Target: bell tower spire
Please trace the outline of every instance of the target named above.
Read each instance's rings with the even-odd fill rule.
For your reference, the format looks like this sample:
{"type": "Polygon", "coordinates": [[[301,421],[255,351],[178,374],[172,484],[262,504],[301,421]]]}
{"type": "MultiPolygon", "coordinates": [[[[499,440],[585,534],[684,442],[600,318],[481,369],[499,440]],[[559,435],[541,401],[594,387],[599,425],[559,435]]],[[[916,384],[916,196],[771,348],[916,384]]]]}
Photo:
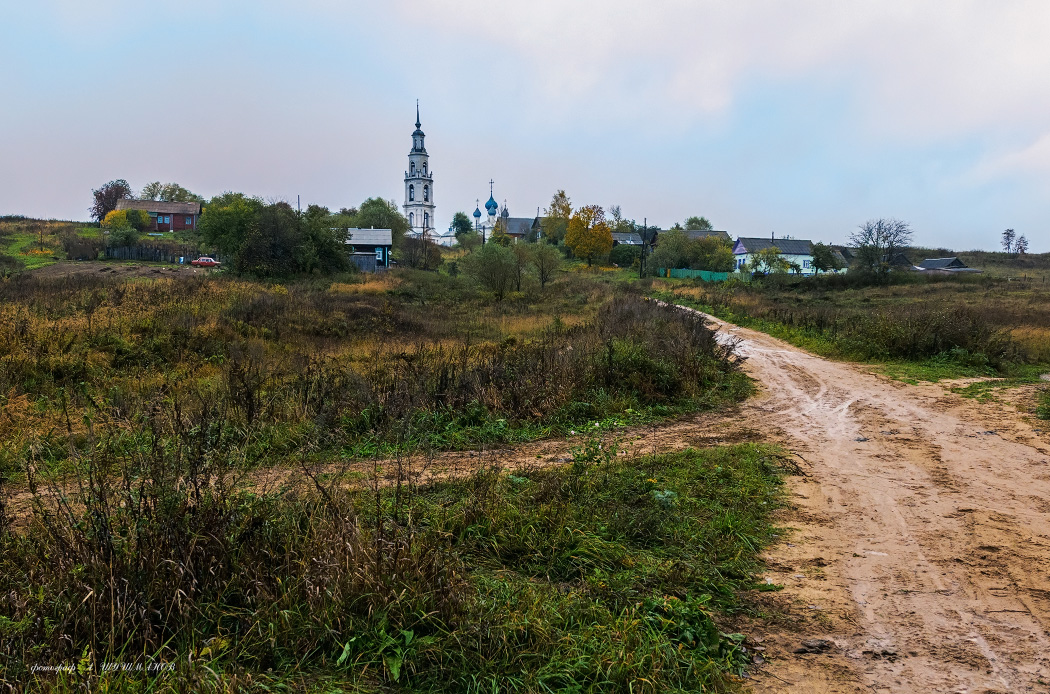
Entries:
{"type": "Polygon", "coordinates": [[[430,235],[434,228],[434,190],[433,175],[429,168],[429,157],[424,145],[425,134],[421,129],[418,98],[417,100],[417,116],[415,124],[415,130],[412,134],[412,147],[409,153],[409,169],[405,173],[405,200],[403,208],[410,225],[409,235],[418,238],[430,235]]]}

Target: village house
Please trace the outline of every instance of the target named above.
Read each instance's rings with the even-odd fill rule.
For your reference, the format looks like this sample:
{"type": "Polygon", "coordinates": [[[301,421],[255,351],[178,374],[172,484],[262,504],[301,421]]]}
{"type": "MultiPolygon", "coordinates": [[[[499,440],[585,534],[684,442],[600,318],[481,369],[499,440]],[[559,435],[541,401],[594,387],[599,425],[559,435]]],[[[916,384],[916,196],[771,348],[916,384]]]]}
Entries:
{"type": "Polygon", "coordinates": [[[736,257],[736,269],[740,270],[747,265],[751,264],[756,254],[765,249],[773,247],[779,249],[782,258],[788,262],[794,270],[803,275],[813,275],[816,271],[813,266],[812,245],[811,240],[741,237],[736,240],[732,251],[736,257]]]}
{"type": "Polygon", "coordinates": [[[123,199],[117,201],[116,210],[128,210],[133,209],[146,211],[152,219],[152,224],[149,230],[161,232],[195,229],[201,212],[201,204],[197,202],[170,202],[150,200],[123,199]]]}
{"type": "Polygon", "coordinates": [[[362,272],[381,272],[390,267],[390,254],[392,247],[392,229],[374,229],[348,228],[346,244],[352,248],[351,255],[351,261],[362,272]]]}
{"type": "Polygon", "coordinates": [[[510,217],[506,207],[501,218],[504,224],[505,231],[510,237],[516,241],[524,240],[528,238],[536,223],[536,218],[520,218],[510,217]]]}

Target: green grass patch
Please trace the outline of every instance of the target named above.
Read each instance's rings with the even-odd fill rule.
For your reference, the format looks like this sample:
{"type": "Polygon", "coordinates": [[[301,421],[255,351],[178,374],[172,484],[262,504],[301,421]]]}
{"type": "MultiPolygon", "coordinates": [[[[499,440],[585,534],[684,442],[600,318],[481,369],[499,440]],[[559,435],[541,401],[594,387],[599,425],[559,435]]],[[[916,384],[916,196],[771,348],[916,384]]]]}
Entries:
{"type": "MultiPolygon", "coordinates": [[[[345,492],[331,487],[321,494],[256,496],[214,485],[196,488],[195,477],[151,475],[135,486],[113,479],[83,499],[91,511],[47,526],[34,523],[21,536],[0,535],[0,591],[15,598],[0,603],[0,683],[131,691],[150,684],[154,691],[223,690],[251,681],[296,690],[451,692],[509,691],[650,692],[735,691],[734,679],[749,663],[742,635],[724,632],[727,616],[746,609],[761,566],[758,553],[778,536],[771,514],[783,504],[781,453],[776,447],[744,444],[634,459],[616,455],[616,445],[594,438],[574,451],[574,463],[556,468],[485,472],[423,488],[406,484],[345,492]],[[171,672],[101,673],[106,661],[173,663],[171,672]],[[80,674],[30,673],[32,665],[81,663],[80,674]],[[111,500],[101,524],[95,499],[111,500]]],[[[163,467],[183,470],[167,450],[163,467]]]]}
{"type": "Polygon", "coordinates": [[[1038,418],[1046,420],[1050,420],[1050,389],[1045,388],[1042,389],[1037,398],[1037,405],[1035,409],[1035,413],[1038,418]]]}

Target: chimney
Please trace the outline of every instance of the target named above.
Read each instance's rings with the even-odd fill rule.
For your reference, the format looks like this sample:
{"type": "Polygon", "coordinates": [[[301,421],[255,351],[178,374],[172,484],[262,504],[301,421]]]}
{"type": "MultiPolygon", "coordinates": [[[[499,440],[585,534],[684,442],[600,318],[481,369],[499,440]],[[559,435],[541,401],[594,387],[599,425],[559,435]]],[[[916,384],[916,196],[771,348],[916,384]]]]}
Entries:
{"type": "Polygon", "coordinates": [[[771,242],[774,241],[775,241],[774,233],[775,232],[771,231],[771,242]]]}

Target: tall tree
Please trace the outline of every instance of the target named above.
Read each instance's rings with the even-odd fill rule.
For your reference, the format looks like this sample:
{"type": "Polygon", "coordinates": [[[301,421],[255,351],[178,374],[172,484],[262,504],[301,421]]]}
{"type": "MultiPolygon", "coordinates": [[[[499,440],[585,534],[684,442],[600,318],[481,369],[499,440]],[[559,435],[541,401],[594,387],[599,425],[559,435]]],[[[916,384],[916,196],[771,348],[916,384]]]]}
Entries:
{"type": "Polygon", "coordinates": [[[451,224],[454,234],[457,238],[463,234],[475,233],[474,226],[469,216],[465,213],[461,211],[454,214],[451,224]]]}
{"type": "Polygon", "coordinates": [[[594,259],[603,256],[611,250],[613,241],[610,228],[605,221],[603,209],[595,204],[579,208],[569,222],[565,237],[566,246],[578,257],[587,259],[588,266],[592,265],[594,259]]]}
{"type": "Polygon", "coordinates": [[[564,190],[558,190],[552,198],[550,206],[544,210],[544,218],[541,224],[544,238],[548,243],[557,244],[564,240],[572,214],[571,202],[564,190]]]}
{"type": "Polygon", "coordinates": [[[813,244],[811,254],[813,259],[812,263],[816,273],[827,272],[841,269],[841,264],[838,255],[830,245],[820,242],[813,244]]]}
{"type": "Polygon", "coordinates": [[[685,222],[685,230],[709,230],[713,229],[712,225],[706,217],[698,216],[690,216],[685,222]]]}
{"type": "Polygon", "coordinates": [[[1014,245],[1014,249],[1017,254],[1021,255],[1025,255],[1028,251],[1028,241],[1025,235],[1019,235],[1014,245]]]}
{"type": "Polygon", "coordinates": [[[257,224],[257,218],[263,206],[263,200],[249,197],[241,193],[227,192],[213,198],[205,205],[197,226],[203,240],[217,249],[221,254],[231,257],[238,253],[257,224]]]}
{"type": "Polygon", "coordinates": [[[541,285],[541,289],[545,288],[546,284],[552,280],[556,272],[560,269],[562,262],[562,254],[555,248],[549,244],[541,243],[530,247],[532,254],[532,262],[541,285]]]}
{"type": "Polygon", "coordinates": [[[1015,233],[1014,229],[1007,229],[1002,232],[1001,242],[1005,252],[1008,253],[1012,252],[1014,248],[1015,233]]]}
{"type": "Polygon", "coordinates": [[[297,271],[307,273],[315,272],[329,273],[349,269],[349,259],[346,242],[346,230],[332,223],[335,216],[325,207],[310,204],[300,218],[298,239],[295,252],[297,271]]]}
{"type": "Polygon", "coordinates": [[[300,221],[296,212],[288,203],[283,201],[263,206],[259,209],[255,220],[234,257],[234,267],[239,272],[264,277],[284,276],[291,275],[299,269],[296,256],[296,250],[299,242],[300,221]]]}
{"type": "Polygon", "coordinates": [[[850,235],[850,242],[858,248],[857,262],[859,266],[881,274],[889,273],[893,256],[911,243],[912,230],[906,222],[892,218],[869,219],[850,235]]]}
{"type": "Polygon", "coordinates": [[[140,194],[140,199],[147,200],[156,200],[170,202],[204,202],[203,198],[176,183],[167,183],[163,184],[157,181],[148,184],[143,188],[140,194]]]}
{"type": "Polygon", "coordinates": [[[689,268],[693,260],[693,247],[683,230],[674,228],[659,235],[659,242],[652,254],[650,264],[653,271],[663,268],[675,269],[680,268],[689,268]]]}
{"type": "Polygon", "coordinates": [[[368,199],[362,203],[356,216],[357,227],[363,228],[391,229],[394,247],[400,246],[401,241],[409,229],[408,221],[401,213],[397,205],[393,200],[387,201],[377,197],[368,199]]]}
{"type": "Polygon", "coordinates": [[[462,262],[468,274],[476,280],[486,289],[492,292],[497,301],[502,301],[513,285],[514,279],[517,269],[517,264],[513,251],[509,248],[492,243],[487,243],[477,251],[463,258],[462,262]]]}
{"type": "Polygon", "coordinates": [[[736,261],[731,244],[727,240],[713,236],[704,237],[691,242],[693,249],[693,268],[715,272],[730,272],[734,270],[736,261]]]}
{"type": "Polygon", "coordinates": [[[116,179],[105,184],[98,189],[92,191],[94,203],[89,209],[93,219],[100,222],[105,218],[107,214],[115,209],[118,200],[132,198],[133,194],[130,186],[125,179],[116,179]]]}

